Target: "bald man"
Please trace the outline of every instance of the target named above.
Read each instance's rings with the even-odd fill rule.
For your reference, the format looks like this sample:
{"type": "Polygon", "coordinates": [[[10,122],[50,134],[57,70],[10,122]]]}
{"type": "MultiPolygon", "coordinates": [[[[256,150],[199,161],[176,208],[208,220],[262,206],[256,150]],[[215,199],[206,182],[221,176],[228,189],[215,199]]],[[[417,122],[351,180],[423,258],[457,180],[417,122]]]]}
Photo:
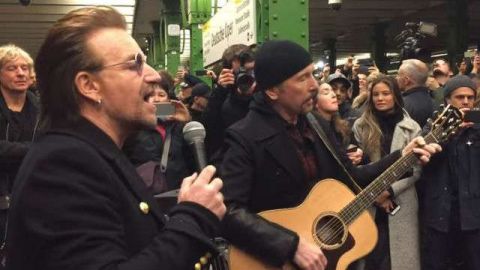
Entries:
{"type": "Polygon", "coordinates": [[[411,117],[422,127],[426,124],[427,119],[432,116],[434,108],[434,103],[432,98],[426,85],[429,70],[426,64],[419,60],[415,59],[411,59],[407,60],[404,60],[398,71],[397,79],[399,86],[402,91],[402,95],[405,103],[405,108],[411,117]]]}

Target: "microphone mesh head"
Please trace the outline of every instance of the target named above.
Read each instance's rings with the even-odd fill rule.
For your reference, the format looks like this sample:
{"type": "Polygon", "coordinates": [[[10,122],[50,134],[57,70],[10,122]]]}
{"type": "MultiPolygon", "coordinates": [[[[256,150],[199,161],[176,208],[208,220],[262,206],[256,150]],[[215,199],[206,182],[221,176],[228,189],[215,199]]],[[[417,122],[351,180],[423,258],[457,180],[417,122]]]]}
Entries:
{"type": "Polygon", "coordinates": [[[190,144],[196,141],[200,141],[203,142],[206,136],[206,132],[204,126],[199,122],[195,121],[191,121],[184,126],[183,130],[183,134],[185,141],[189,144],[190,144]]]}

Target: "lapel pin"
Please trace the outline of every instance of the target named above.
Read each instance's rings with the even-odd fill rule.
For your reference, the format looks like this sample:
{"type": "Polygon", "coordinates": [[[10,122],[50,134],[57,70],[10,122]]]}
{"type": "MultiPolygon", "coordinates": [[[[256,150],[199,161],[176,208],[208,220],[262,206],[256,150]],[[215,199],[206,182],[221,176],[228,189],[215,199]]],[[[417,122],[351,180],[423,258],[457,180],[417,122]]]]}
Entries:
{"type": "Polygon", "coordinates": [[[144,202],[140,202],[139,207],[142,212],[142,213],[147,214],[149,213],[149,206],[148,204],[144,202]]]}

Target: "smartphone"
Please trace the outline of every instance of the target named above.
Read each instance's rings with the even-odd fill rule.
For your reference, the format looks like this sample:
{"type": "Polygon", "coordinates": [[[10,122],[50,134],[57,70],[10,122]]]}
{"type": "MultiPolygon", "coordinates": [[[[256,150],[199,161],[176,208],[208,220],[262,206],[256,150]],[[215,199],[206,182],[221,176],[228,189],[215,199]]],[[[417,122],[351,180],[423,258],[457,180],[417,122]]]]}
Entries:
{"type": "Polygon", "coordinates": [[[391,199],[393,206],[393,210],[391,210],[389,214],[392,216],[394,216],[400,209],[401,208],[400,205],[399,205],[392,199],[391,199]]]}
{"type": "Polygon", "coordinates": [[[480,110],[469,110],[471,111],[466,111],[464,118],[464,121],[467,122],[480,123],[480,110]]]}
{"type": "Polygon", "coordinates": [[[174,115],[176,110],[174,104],[170,102],[164,102],[166,103],[162,103],[156,104],[156,114],[157,118],[161,119],[165,119],[168,116],[174,115]]]}
{"type": "Polygon", "coordinates": [[[345,151],[348,153],[356,152],[358,148],[357,146],[354,146],[349,148],[345,151]]]}
{"type": "Polygon", "coordinates": [[[207,70],[196,70],[195,73],[196,76],[206,76],[207,74],[207,70]]]}

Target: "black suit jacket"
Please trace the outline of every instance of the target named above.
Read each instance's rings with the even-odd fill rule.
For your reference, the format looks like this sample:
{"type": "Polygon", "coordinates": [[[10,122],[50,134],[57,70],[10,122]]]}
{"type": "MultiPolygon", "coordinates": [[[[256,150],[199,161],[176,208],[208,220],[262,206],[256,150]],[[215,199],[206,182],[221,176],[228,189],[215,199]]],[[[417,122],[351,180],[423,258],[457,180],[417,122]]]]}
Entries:
{"type": "Polygon", "coordinates": [[[209,239],[215,235],[220,221],[211,212],[197,204],[189,203],[182,203],[174,207],[168,216],[163,214],[130,163],[110,138],[94,125],[83,119],[74,127],[51,131],[33,145],[22,165],[13,189],[13,200],[9,219],[7,245],[7,269],[17,270],[42,269],[156,269],[192,269],[200,257],[214,248],[209,239]],[[148,206],[148,210],[139,208],[141,203],[148,206]]]}

